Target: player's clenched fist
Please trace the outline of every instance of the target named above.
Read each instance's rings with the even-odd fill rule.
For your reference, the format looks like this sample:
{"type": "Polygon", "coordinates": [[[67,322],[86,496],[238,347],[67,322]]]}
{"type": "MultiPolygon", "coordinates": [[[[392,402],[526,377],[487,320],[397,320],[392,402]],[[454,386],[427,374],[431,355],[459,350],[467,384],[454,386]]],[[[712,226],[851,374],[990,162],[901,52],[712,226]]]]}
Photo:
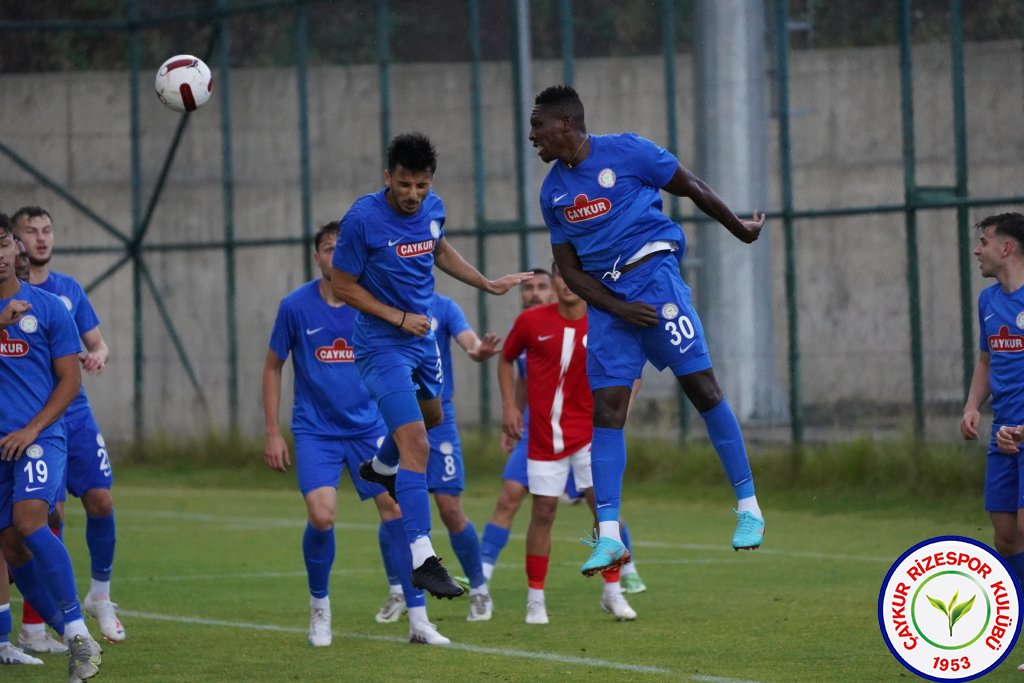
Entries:
{"type": "Polygon", "coordinates": [[[6,328],[15,323],[28,311],[31,310],[31,304],[22,300],[12,299],[0,312],[0,329],[6,328]]]}

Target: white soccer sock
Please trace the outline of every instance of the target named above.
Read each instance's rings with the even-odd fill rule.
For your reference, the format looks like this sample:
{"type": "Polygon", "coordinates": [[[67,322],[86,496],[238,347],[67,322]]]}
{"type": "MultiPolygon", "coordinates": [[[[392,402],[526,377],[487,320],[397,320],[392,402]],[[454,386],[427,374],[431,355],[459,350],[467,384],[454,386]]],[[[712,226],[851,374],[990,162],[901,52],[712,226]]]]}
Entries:
{"type": "Polygon", "coordinates": [[[323,609],[330,610],[330,600],[328,595],[322,598],[318,598],[311,595],[310,598],[310,609],[323,609]]]}
{"type": "Polygon", "coordinates": [[[375,455],[371,462],[371,466],[374,471],[382,475],[396,475],[399,466],[390,467],[378,460],[378,459],[375,455]]]}
{"type": "Polygon", "coordinates": [[[23,623],[21,627],[22,631],[28,634],[40,633],[45,631],[46,624],[42,623],[33,623],[29,624],[23,623]]]}
{"type": "Polygon", "coordinates": [[[599,536],[602,538],[608,537],[621,542],[620,529],[617,519],[610,521],[603,521],[599,522],[599,536]]]}
{"type": "Polygon", "coordinates": [[[413,569],[419,568],[425,561],[436,554],[433,549],[430,537],[426,535],[417,538],[410,546],[412,557],[412,563],[413,569]]]}
{"type": "Polygon", "coordinates": [[[544,589],[540,589],[528,588],[528,602],[538,602],[545,605],[545,596],[544,589]]]}
{"type": "Polygon", "coordinates": [[[100,581],[95,579],[91,579],[91,588],[88,594],[99,600],[105,599],[109,600],[110,590],[110,581],[100,581]]]}
{"type": "Polygon", "coordinates": [[[66,643],[69,643],[76,636],[82,636],[86,638],[91,638],[87,628],[83,619],[77,619],[65,623],[64,632],[64,638],[66,643]]]}
{"type": "Polygon", "coordinates": [[[401,584],[392,584],[388,587],[391,594],[395,594],[402,595],[403,591],[401,584]]]}
{"type": "Polygon", "coordinates": [[[417,623],[429,623],[426,606],[420,606],[416,607],[408,607],[408,616],[410,624],[417,623]]]}
{"type": "Polygon", "coordinates": [[[488,585],[485,583],[480,586],[476,588],[470,588],[470,594],[471,596],[480,594],[485,595],[489,595],[488,585]]]}
{"type": "Polygon", "coordinates": [[[623,565],[620,570],[620,576],[635,574],[637,573],[637,569],[632,561],[623,565]]]}
{"type": "Polygon", "coordinates": [[[619,581],[609,582],[604,583],[604,592],[603,590],[605,596],[612,596],[617,595],[622,593],[621,585],[619,581]]]}
{"type": "Polygon", "coordinates": [[[763,516],[757,502],[756,496],[750,496],[750,497],[738,500],[737,505],[737,512],[750,512],[763,520],[763,516]]]}
{"type": "Polygon", "coordinates": [[[491,563],[487,562],[482,562],[482,571],[484,575],[486,581],[490,581],[494,571],[495,565],[491,563]]]}

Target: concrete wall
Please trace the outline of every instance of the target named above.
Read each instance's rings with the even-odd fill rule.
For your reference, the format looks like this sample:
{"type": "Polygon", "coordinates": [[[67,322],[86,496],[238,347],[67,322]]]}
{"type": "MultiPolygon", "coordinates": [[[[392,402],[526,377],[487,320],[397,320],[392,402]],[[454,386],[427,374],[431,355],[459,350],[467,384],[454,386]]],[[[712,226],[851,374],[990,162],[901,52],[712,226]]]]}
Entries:
{"type": "MultiPolygon", "coordinates": [[[[902,215],[886,215],[799,222],[797,229],[804,398],[811,412],[827,422],[851,420],[873,405],[885,411],[910,405],[909,332],[902,215]]],[[[793,156],[796,204],[801,209],[902,202],[898,53],[895,48],[797,52],[792,62],[793,156]]],[[[0,140],[126,233],[130,232],[130,150],[127,83],[124,73],[1,75],[0,140]]],[[[144,293],[145,419],[148,431],[188,435],[227,424],[226,307],[222,251],[154,252],[145,259],[209,399],[209,414],[200,409],[149,292],[144,293]]],[[[235,236],[245,239],[301,235],[296,85],[291,71],[258,69],[232,72],[235,236]]],[[[376,67],[316,68],[309,74],[314,220],[319,223],[341,216],[355,198],[380,186],[382,170],[376,67]]],[[[449,229],[472,227],[474,213],[468,64],[410,65],[392,69],[392,131],[421,130],[433,138],[441,154],[435,187],[447,203],[449,229]]],[[[1020,126],[1023,76],[1019,42],[967,45],[967,89],[971,195],[998,196],[1021,193],[1024,176],[1024,129],[1020,126]]],[[[216,96],[192,118],[147,238],[150,244],[221,240],[224,235],[220,103],[216,96]]],[[[948,404],[961,401],[956,229],[953,212],[928,212],[919,218],[928,400],[948,404]]],[[[304,252],[297,248],[263,247],[238,250],[237,276],[242,429],[255,435],[261,431],[260,373],[276,305],[283,295],[302,282],[304,252]]],[[[665,143],[665,87],[659,58],[582,60],[576,72],[592,132],[634,131],[665,143]]],[[[108,438],[130,438],[132,426],[132,296],[130,271],[125,269],[91,293],[114,357],[105,376],[86,380],[97,414],[108,438]]],[[[948,47],[923,46],[915,52],[918,177],[922,185],[953,183],[948,47]]],[[[483,65],[483,115],[487,185],[485,214],[494,221],[515,218],[512,89],[506,64],[483,65]]],[[[25,203],[39,203],[53,212],[59,247],[116,245],[113,238],[5,159],[0,165],[0,208],[8,212],[25,203]]],[[[150,76],[142,83],[143,161],[148,194],[179,118],[149,96],[150,76]]],[[[641,426],[660,430],[676,421],[672,378],[650,376],[634,420],[641,426]]],[[[776,374],[786,384],[786,337],[781,235],[773,237],[776,374]]],[[[680,55],[677,90],[682,163],[693,164],[691,63],[680,55]]],[[[458,408],[464,423],[477,421],[479,369],[460,358],[457,367],[458,408]]],[[[118,254],[63,255],[53,265],[87,283],[112,264],[118,254]]],[[[517,241],[510,236],[489,239],[483,271],[494,276],[518,268],[517,241]]],[[[519,309],[512,296],[489,299],[490,327],[504,333],[519,309]]],[[[477,321],[475,292],[438,274],[439,289],[460,301],[472,322],[477,321]]],[[[537,62],[532,77],[538,88],[560,80],[560,62],[537,62]]],[[[769,124],[773,207],[779,206],[775,120],[769,124]]],[[[453,237],[454,246],[474,260],[475,240],[453,237]]],[[[550,260],[545,238],[532,238],[539,262],[550,260]]],[[[715,303],[698,300],[698,309],[706,320],[714,316],[715,303]]],[[[726,377],[730,367],[724,361],[715,370],[726,377]]],[[[546,168],[536,160],[538,185],[546,168]]],[[[974,219],[998,209],[975,211],[974,219]]],[[[717,188],[728,200],[732,189],[717,188]]]]}

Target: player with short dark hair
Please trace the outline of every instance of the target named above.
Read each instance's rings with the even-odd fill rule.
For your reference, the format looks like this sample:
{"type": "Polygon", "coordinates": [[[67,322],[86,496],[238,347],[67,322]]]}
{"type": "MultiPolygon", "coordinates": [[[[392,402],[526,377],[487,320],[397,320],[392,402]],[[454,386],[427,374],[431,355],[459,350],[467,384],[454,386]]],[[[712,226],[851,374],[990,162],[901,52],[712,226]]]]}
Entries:
{"type": "Polygon", "coordinates": [[[57,499],[67,461],[64,425],[61,416],[80,390],[81,377],[78,359],[80,343],[76,324],[62,302],[51,294],[18,281],[13,268],[17,250],[10,228],[0,227],[0,396],[4,397],[0,411],[0,545],[9,570],[24,598],[32,601],[48,623],[64,636],[69,654],[69,678],[83,681],[97,675],[101,661],[100,648],[86,628],[76,590],[73,566],[64,545],[47,528],[48,511],[57,499]]]}
{"type": "MultiPolygon", "coordinates": [[[[108,450],[83,387],[64,415],[67,438],[67,455],[66,488],[62,486],[55,512],[51,517],[51,527],[60,533],[64,517],[63,503],[68,492],[81,499],[87,517],[85,534],[90,556],[91,588],[82,604],[83,612],[97,619],[102,637],[112,642],[125,640],[125,631],[116,611],[116,604],[109,599],[116,543],[116,526],[111,489],[113,477],[108,450]]],[[[84,350],[78,356],[83,369],[93,377],[102,374],[109,359],[109,350],[100,330],[100,321],[81,285],[72,276],[51,271],[50,266],[54,244],[54,227],[50,213],[39,206],[24,206],[14,213],[12,219],[14,230],[27,246],[30,264],[29,282],[34,286],[57,296],[69,310],[76,323],[84,350]]],[[[45,632],[42,621],[26,607],[18,644],[29,651],[46,653],[56,650],[53,640],[45,632]]]]}
{"type": "Polygon", "coordinates": [[[334,295],[360,311],[355,327],[356,364],[361,376],[379,407],[389,433],[378,454],[359,469],[362,477],[384,484],[400,504],[408,543],[412,549],[413,584],[436,596],[454,598],[465,592],[453,581],[435,553],[430,538],[430,504],[425,475],[429,452],[427,430],[444,421],[440,393],[443,376],[439,350],[430,325],[430,310],[434,289],[433,265],[458,280],[492,294],[502,294],[533,275],[520,272],[489,281],[444,239],[445,206],[432,189],[437,154],[426,135],[415,133],[396,136],[388,146],[384,189],[359,198],[340,221],[341,230],[332,263],[334,295]]]}
{"type": "Polygon", "coordinates": [[[538,94],[531,114],[529,138],[544,162],[553,164],[540,189],[541,210],[550,235],[555,262],[569,287],[587,302],[589,321],[587,371],[594,400],[592,467],[600,530],[581,572],[588,575],[628,562],[630,555],[621,540],[618,520],[626,455],[624,428],[633,383],[648,360],[658,369],[671,368],[682,390],[704,419],[710,437],[737,496],[737,527],[732,539],[733,549],[755,549],[762,543],[764,527],[740,427],[715,378],[700,322],[691,304],[690,291],[678,271],[686,241],[681,227],[662,213],[661,190],[689,199],[746,244],[756,240],[764,223],[764,214],[749,221],[740,220],[718,195],[668,151],[635,134],[592,135],[587,132],[581,99],[570,86],[553,86],[538,94]]]}

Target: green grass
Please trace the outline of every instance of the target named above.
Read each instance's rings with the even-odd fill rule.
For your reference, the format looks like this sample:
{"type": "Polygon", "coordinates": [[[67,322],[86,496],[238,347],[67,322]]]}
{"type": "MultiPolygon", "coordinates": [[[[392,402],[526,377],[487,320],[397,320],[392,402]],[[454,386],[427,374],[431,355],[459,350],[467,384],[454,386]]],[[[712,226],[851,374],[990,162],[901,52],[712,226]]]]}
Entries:
{"type": "MultiPolygon", "coordinates": [[[[989,542],[991,533],[981,505],[977,462],[955,449],[930,449],[911,458],[901,449],[864,443],[805,454],[798,467],[787,453],[757,455],[755,470],[769,527],[763,550],[737,554],[727,547],[734,522],[731,498],[712,452],[699,446],[680,452],[669,444],[643,444],[633,449],[623,512],[631,526],[639,569],[650,590],[628,598],[640,616],[634,623],[617,623],[599,609],[601,582],[577,574],[587,549],[575,540],[590,527],[589,514],[580,507],[560,507],[547,586],[550,626],[525,626],[524,541],[527,511],[521,511],[492,583],[496,609],[491,623],[466,623],[467,601],[429,601],[430,618],[454,643],[449,649],[407,645],[407,624],[379,625],[372,619],[386,592],[376,542],[376,517],[372,504],[359,504],[348,482],[341,486],[332,592],[335,638],[332,648],[312,649],[306,643],[308,605],[300,543],[305,511],[292,477],[265,471],[257,445],[239,455],[217,443],[207,458],[196,443],[183,459],[152,447],[146,463],[120,463],[116,488],[119,542],[113,593],[123,612],[128,641],[106,646],[101,681],[477,680],[492,681],[588,680],[870,681],[913,680],[885,648],[877,625],[875,600],[890,564],[909,546],[934,535],[958,534],[989,542]],[[910,472],[917,477],[908,489],[887,478],[910,472]],[[233,467],[218,467],[217,450],[233,467]]],[[[471,479],[463,504],[480,531],[498,493],[499,456],[484,438],[467,437],[471,479]]],[[[88,567],[80,506],[69,505],[67,539],[84,595],[88,567]]],[[[45,667],[4,668],[1,678],[17,682],[62,680],[65,659],[50,656],[45,667]]],[[[1020,680],[1014,666],[1024,659],[1024,645],[986,680],[1020,680]]],[[[435,546],[456,574],[458,565],[443,532],[435,534],[435,546]]]]}

